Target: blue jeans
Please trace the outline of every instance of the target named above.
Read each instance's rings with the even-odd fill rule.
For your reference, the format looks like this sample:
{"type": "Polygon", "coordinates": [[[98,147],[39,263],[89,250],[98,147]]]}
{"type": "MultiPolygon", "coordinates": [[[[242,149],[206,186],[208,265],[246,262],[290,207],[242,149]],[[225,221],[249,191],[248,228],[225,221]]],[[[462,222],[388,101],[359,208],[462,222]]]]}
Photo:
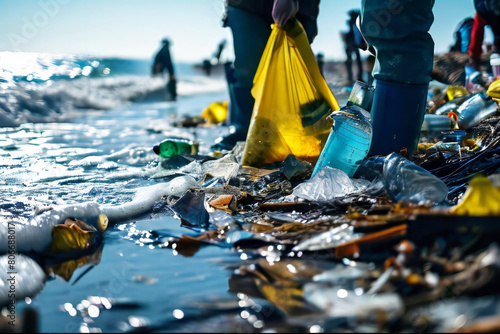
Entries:
{"type": "Polygon", "coordinates": [[[494,37],[494,46],[496,52],[500,52],[500,13],[498,13],[500,10],[499,8],[491,8],[492,5],[488,2],[495,2],[490,0],[475,0],[474,5],[476,10],[486,21],[490,27],[493,33],[494,37]],[[497,13],[493,11],[496,9],[497,13]]]}
{"type": "Polygon", "coordinates": [[[468,51],[471,40],[471,36],[473,23],[472,19],[469,21],[461,27],[460,28],[458,32],[460,35],[461,39],[460,52],[465,53],[469,52],[468,51]]]}
{"type": "Polygon", "coordinates": [[[376,49],[376,58],[373,75],[376,80],[380,80],[406,84],[426,84],[430,82],[433,67],[434,49],[434,41],[428,32],[434,20],[432,10],[435,0],[362,0],[361,17],[361,30],[367,42],[376,49]]]}

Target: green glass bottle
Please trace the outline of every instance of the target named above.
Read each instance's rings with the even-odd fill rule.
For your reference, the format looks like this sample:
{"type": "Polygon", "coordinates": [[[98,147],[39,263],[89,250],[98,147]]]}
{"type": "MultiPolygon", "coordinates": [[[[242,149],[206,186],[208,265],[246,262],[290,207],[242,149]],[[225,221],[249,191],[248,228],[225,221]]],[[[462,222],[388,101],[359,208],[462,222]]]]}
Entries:
{"type": "Polygon", "coordinates": [[[160,144],[153,147],[153,151],[160,156],[164,158],[168,158],[175,155],[188,154],[198,154],[199,143],[185,138],[177,137],[169,137],[160,142],[160,144]]]}

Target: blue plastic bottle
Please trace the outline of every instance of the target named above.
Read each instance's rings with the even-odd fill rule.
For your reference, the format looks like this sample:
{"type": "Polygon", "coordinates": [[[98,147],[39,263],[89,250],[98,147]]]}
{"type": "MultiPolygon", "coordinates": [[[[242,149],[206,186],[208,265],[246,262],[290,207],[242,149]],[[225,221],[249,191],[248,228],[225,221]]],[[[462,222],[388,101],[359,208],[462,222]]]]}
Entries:
{"type": "Polygon", "coordinates": [[[349,177],[353,177],[361,161],[365,159],[370,147],[372,132],[370,114],[365,110],[356,105],[350,105],[342,108],[338,111],[333,112],[331,116],[334,121],[332,130],[316,164],[312,174],[313,177],[320,169],[326,166],[339,169],[345,172],[349,177]]]}

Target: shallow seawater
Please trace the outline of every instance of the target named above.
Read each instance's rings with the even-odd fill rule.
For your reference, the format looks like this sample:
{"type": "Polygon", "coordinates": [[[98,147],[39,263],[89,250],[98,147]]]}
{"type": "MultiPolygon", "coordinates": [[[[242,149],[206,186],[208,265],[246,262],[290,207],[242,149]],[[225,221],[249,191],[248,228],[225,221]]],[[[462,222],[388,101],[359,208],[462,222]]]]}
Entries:
{"type": "MultiPolygon", "coordinates": [[[[199,142],[199,155],[207,155],[215,138],[229,132],[228,126],[177,127],[173,123],[183,118],[199,116],[210,103],[229,100],[225,79],[221,73],[208,77],[185,65],[179,67],[177,102],[163,100],[164,79],[149,77],[149,61],[125,61],[126,69],[121,71],[123,60],[62,59],[46,56],[25,54],[32,61],[25,67],[16,67],[15,57],[11,57],[11,70],[0,75],[0,122],[20,123],[19,126],[0,128],[0,223],[14,222],[30,226],[38,216],[66,206],[80,207],[91,202],[110,207],[129,203],[139,197],[148,197],[147,187],[167,183],[179,173],[166,173],[159,157],[152,148],[168,136],[179,136],[199,142]],[[47,57],[52,66],[44,66],[47,57]],[[82,73],[92,68],[92,75],[82,73]]],[[[280,312],[267,299],[253,300],[244,294],[230,290],[232,276],[246,258],[223,244],[204,244],[190,254],[176,247],[176,240],[184,235],[195,236],[201,231],[186,227],[167,205],[158,205],[148,212],[111,224],[104,234],[102,246],[93,253],[63,262],[54,263],[34,253],[29,253],[48,274],[39,291],[17,300],[16,313],[20,324],[26,310],[34,309],[38,316],[38,331],[43,332],[252,332],[266,330],[263,317],[280,325],[280,312]]],[[[41,233],[32,235],[30,242],[38,243],[51,234],[41,233]]],[[[345,96],[335,95],[341,105],[345,96]]]]}
{"type": "Polygon", "coordinates": [[[201,313],[195,307],[197,303],[232,300],[237,300],[236,296],[228,292],[228,279],[231,271],[224,269],[224,264],[239,261],[239,257],[228,249],[216,247],[205,247],[198,251],[194,257],[185,257],[170,248],[158,248],[141,242],[139,237],[151,230],[161,230],[165,233],[187,233],[179,228],[179,221],[171,217],[161,219],[135,222],[122,229],[115,227],[108,231],[99,263],[75,283],[75,279],[88,267],[83,267],[74,273],[72,278],[68,283],[59,277],[52,281],[47,282],[45,289],[33,302],[34,306],[39,306],[41,319],[41,332],[82,332],[99,329],[105,332],[128,332],[137,327],[145,327],[156,328],[160,331],[168,331],[175,326],[175,322],[183,318],[201,313]],[[89,302],[97,306],[92,308],[89,302]]]}
{"type": "MultiPolygon", "coordinates": [[[[129,104],[109,111],[86,112],[69,122],[24,124],[17,128],[0,129],[1,201],[0,215],[2,220],[15,219],[25,223],[41,208],[92,201],[105,205],[125,203],[132,199],[137,189],[170,179],[154,176],[160,169],[159,158],[151,148],[168,135],[180,135],[200,141],[200,154],[208,153],[210,145],[217,136],[227,131],[227,127],[189,129],[172,127],[170,121],[183,116],[198,116],[210,102],[227,100],[226,91],[180,96],[176,102],[153,101],[129,104]]],[[[27,301],[19,301],[17,307],[18,314],[29,304],[39,312],[40,332],[84,332],[88,331],[127,332],[146,326],[153,331],[176,331],[174,323],[180,319],[198,316],[204,310],[195,303],[227,303],[238,306],[238,296],[228,292],[228,280],[232,271],[224,266],[240,262],[239,255],[226,248],[215,246],[202,247],[194,256],[183,256],[171,247],[159,247],[173,236],[189,235],[195,232],[182,226],[180,220],[166,212],[116,224],[106,231],[102,248],[65,277],[57,274],[50,276],[41,292],[27,301]],[[155,240],[151,239],[151,231],[155,231],[155,240]]]]}

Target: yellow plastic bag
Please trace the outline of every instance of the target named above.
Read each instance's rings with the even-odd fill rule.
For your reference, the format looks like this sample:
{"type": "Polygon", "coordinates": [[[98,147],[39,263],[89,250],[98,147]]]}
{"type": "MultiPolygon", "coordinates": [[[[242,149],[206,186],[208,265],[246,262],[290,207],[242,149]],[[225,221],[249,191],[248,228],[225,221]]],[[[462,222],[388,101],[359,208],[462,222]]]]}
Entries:
{"type": "Polygon", "coordinates": [[[300,22],[293,17],[287,23],[283,29],[273,24],[271,34],[260,61],[254,80],[252,94],[255,99],[251,122],[247,136],[246,144],[241,164],[246,166],[261,167],[266,164],[284,161],[288,155],[293,154],[296,158],[313,163],[316,162],[328,138],[333,122],[329,116],[333,110],[339,110],[339,106],[322,75],[308,41],[307,36],[300,22]]]}
{"type": "Polygon", "coordinates": [[[499,99],[500,97],[500,78],[499,80],[493,81],[489,86],[487,90],[487,95],[492,96],[490,97],[495,98],[499,99]]]}
{"type": "Polygon", "coordinates": [[[500,109],[500,79],[497,80],[491,83],[487,90],[487,95],[491,96],[498,105],[500,109]]]}

